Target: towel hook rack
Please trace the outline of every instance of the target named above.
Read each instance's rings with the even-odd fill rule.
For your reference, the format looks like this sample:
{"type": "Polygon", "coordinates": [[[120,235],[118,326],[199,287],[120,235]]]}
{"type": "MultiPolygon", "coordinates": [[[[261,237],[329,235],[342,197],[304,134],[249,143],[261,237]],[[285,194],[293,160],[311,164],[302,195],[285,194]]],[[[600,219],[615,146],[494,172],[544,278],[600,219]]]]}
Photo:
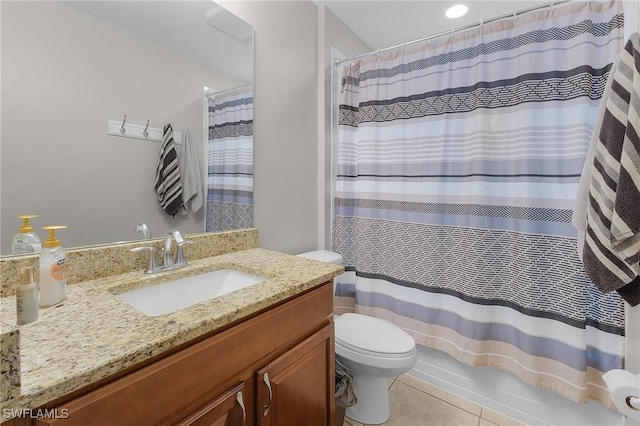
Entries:
{"type": "MultiPolygon", "coordinates": [[[[150,119],[147,119],[146,125],[142,124],[140,125],[127,121],[127,115],[125,115],[123,121],[115,120],[107,120],[107,134],[120,137],[138,139],[148,141],[162,142],[164,133],[162,128],[155,128],[150,125],[150,119]]],[[[182,136],[181,132],[173,132],[174,142],[177,146],[182,143],[182,136]]]]}
{"type": "Polygon", "coordinates": [[[125,125],[127,116],[128,115],[124,114],[124,118],[121,127],[119,129],[122,134],[124,134],[126,132],[125,125]]]}
{"type": "Polygon", "coordinates": [[[145,138],[149,136],[148,130],[149,124],[149,119],[147,119],[146,127],[145,128],[142,133],[143,134],[145,138]]]}

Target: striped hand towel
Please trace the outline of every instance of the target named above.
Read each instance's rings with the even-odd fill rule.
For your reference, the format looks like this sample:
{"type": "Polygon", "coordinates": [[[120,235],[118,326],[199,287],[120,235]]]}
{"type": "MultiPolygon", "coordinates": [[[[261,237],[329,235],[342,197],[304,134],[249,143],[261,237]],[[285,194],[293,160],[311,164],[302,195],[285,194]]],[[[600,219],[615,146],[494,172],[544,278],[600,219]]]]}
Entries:
{"type": "Polygon", "coordinates": [[[159,160],[156,171],[154,186],[159,199],[160,206],[168,215],[175,216],[182,205],[182,189],[177,154],[175,146],[171,124],[167,124],[164,128],[163,133],[163,138],[160,151],[159,160]]]}
{"type": "Polygon", "coordinates": [[[589,203],[587,209],[587,226],[583,258],[586,271],[596,286],[606,292],[616,290],[632,307],[640,304],[640,115],[640,35],[636,33],[631,36],[619,58],[611,86],[610,97],[601,100],[606,103],[606,110],[603,117],[592,168],[589,190],[589,203]]]}
{"type": "Polygon", "coordinates": [[[617,59],[611,66],[598,111],[589,146],[588,152],[584,163],[577,194],[576,201],[572,216],[572,224],[578,229],[577,244],[577,249],[580,260],[582,261],[587,227],[587,211],[589,203],[589,194],[592,168],[596,150],[599,140],[603,118],[606,111],[607,100],[611,94],[611,85],[616,71],[617,59]]]}

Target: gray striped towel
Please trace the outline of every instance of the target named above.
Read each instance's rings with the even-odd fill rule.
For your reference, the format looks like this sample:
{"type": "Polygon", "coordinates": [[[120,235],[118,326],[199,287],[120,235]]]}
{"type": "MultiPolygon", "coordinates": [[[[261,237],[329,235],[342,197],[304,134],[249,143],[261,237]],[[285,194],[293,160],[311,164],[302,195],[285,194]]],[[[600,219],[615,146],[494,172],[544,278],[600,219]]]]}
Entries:
{"type": "Polygon", "coordinates": [[[606,110],[603,116],[591,173],[587,214],[587,226],[583,258],[586,271],[596,286],[605,292],[616,290],[632,307],[640,304],[640,131],[640,35],[636,33],[631,36],[619,58],[611,86],[610,97],[601,100],[606,103],[606,110]]]}
{"type": "Polygon", "coordinates": [[[164,128],[163,133],[163,138],[160,151],[159,160],[156,171],[154,186],[159,199],[160,206],[168,215],[175,216],[182,205],[182,189],[177,154],[175,146],[171,124],[167,124],[164,128]]]}

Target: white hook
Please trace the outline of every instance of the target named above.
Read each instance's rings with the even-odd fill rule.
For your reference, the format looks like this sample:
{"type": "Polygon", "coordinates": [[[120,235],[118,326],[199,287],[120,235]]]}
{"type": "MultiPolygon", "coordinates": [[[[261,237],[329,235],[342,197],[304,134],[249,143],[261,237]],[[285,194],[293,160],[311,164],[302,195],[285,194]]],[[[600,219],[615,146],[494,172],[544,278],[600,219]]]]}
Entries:
{"type": "Polygon", "coordinates": [[[125,125],[127,116],[125,113],[124,117],[123,122],[119,129],[120,131],[120,132],[124,134],[126,132],[125,125]]]}
{"type": "Polygon", "coordinates": [[[146,139],[147,136],[148,137],[149,134],[147,130],[149,125],[149,119],[147,119],[147,123],[145,128],[142,133],[146,139]]]}

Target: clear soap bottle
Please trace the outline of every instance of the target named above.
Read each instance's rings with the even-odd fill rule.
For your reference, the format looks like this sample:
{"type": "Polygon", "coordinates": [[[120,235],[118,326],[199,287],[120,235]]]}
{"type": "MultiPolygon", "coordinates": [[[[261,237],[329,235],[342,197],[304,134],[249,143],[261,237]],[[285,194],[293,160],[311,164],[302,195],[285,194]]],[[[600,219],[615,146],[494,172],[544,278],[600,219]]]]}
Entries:
{"type": "Polygon", "coordinates": [[[28,221],[39,216],[36,215],[23,215],[18,217],[23,220],[23,226],[19,228],[19,233],[15,235],[12,241],[12,254],[28,254],[39,253],[41,249],[41,241],[37,234],[33,233],[33,228],[28,221]]]}
{"type": "Polygon", "coordinates": [[[36,283],[34,280],[34,268],[29,267],[20,270],[20,284],[16,286],[16,303],[17,323],[20,325],[32,322],[38,319],[39,312],[38,301],[38,288],[36,283]]]}
{"type": "Polygon", "coordinates": [[[39,306],[43,307],[55,305],[61,302],[67,297],[66,279],[66,254],[55,234],[56,230],[68,228],[65,226],[46,226],[41,229],[49,231],[49,237],[45,240],[41,251],[39,260],[40,268],[40,293],[39,306]]]}

